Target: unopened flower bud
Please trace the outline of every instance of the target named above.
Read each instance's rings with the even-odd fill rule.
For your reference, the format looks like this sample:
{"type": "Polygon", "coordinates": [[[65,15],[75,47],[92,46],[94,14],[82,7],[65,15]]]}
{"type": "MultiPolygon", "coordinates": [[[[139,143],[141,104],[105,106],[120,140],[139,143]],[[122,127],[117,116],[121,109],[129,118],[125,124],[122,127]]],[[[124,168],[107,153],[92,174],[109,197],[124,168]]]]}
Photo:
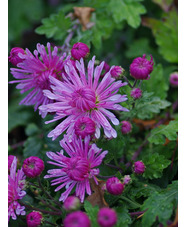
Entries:
{"type": "Polygon", "coordinates": [[[8,58],[9,62],[11,62],[14,66],[18,66],[16,65],[24,60],[23,59],[19,57],[19,53],[24,54],[25,54],[25,52],[22,48],[16,47],[15,47],[11,49],[10,56],[8,58]]]}
{"type": "Polygon", "coordinates": [[[145,166],[143,162],[142,161],[138,161],[134,163],[133,168],[135,173],[138,174],[143,174],[145,170],[145,166]]]}
{"type": "Polygon", "coordinates": [[[123,183],[124,181],[124,185],[126,185],[130,183],[131,182],[131,178],[130,175],[125,175],[124,178],[123,183]]]}
{"type": "Polygon", "coordinates": [[[118,78],[123,74],[124,70],[121,66],[115,66],[110,72],[112,77],[117,79],[118,78]]]}
{"type": "Polygon", "coordinates": [[[81,211],[77,211],[73,212],[67,215],[64,220],[64,227],[90,227],[91,225],[91,223],[88,216],[87,215],[87,214],[81,211]]]}
{"type": "Polygon", "coordinates": [[[109,193],[114,195],[118,195],[122,194],[122,193],[124,189],[124,184],[122,184],[120,180],[116,177],[111,177],[113,178],[109,178],[106,182],[106,188],[109,193]]]}
{"type": "Polygon", "coordinates": [[[122,122],[121,130],[123,134],[127,134],[131,132],[132,128],[132,126],[130,122],[126,121],[122,121],[121,124],[122,122]]]}
{"type": "Polygon", "coordinates": [[[42,214],[38,211],[33,211],[26,216],[27,226],[30,227],[39,227],[42,223],[42,218],[43,220],[42,214]]]}
{"type": "Polygon", "coordinates": [[[153,70],[153,59],[151,55],[151,59],[150,61],[145,58],[146,57],[145,53],[142,58],[140,57],[135,58],[130,66],[130,73],[132,77],[138,80],[140,80],[149,79],[149,75],[153,70]]]}
{"type": "Polygon", "coordinates": [[[177,87],[178,85],[178,72],[174,72],[170,74],[170,80],[169,78],[170,83],[173,87],[177,87]]]}
{"type": "Polygon", "coordinates": [[[142,94],[142,90],[139,88],[134,88],[131,92],[131,97],[135,98],[133,99],[137,99],[141,98],[142,94]]]}
{"type": "Polygon", "coordinates": [[[43,160],[40,159],[40,158],[33,156],[30,157],[24,160],[23,165],[23,171],[27,177],[33,178],[39,176],[42,172],[44,168],[44,164],[43,160]]]}
{"type": "Polygon", "coordinates": [[[87,45],[83,43],[79,42],[77,43],[75,43],[72,48],[71,50],[71,54],[74,59],[79,60],[82,58],[84,58],[88,56],[90,51],[87,45]]]}
{"type": "Polygon", "coordinates": [[[79,198],[78,198],[75,196],[71,196],[67,197],[67,198],[64,202],[63,206],[66,211],[74,211],[78,209],[79,209],[80,205],[80,201],[79,198]]]}
{"type": "Polygon", "coordinates": [[[103,207],[105,208],[101,208],[98,213],[97,221],[100,226],[103,227],[112,227],[116,224],[117,220],[117,215],[115,211],[115,210],[112,209],[107,207],[103,207]]]}

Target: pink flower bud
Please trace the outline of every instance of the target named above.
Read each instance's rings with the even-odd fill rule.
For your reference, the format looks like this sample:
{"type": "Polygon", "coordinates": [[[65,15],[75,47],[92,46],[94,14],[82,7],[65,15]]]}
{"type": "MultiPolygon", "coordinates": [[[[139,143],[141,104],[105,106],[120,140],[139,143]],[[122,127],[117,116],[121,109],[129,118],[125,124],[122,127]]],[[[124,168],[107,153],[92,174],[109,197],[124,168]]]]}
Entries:
{"type": "Polygon", "coordinates": [[[112,72],[110,72],[112,77],[114,78],[118,78],[123,74],[124,70],[121,66],[116,66],[110,71],[112,72]]]}
{"type": "Polygon", "coordinates": [[[112,227],[116,224],[117,220],[117,215],[115,211],[116,210],[114,210],[110,208],[104,207],[105,208],[101,208],[98,213],[97,221],[100,226],[103,227],[112,227]]]}
{"type": "Polygon", "coordinates": [[[24,160],[22,168],[23,168],[23,171],[27,177],[33,178],[39,176],[42,172],[44,168],[44,164],[43,160],[40,159],[40,158],[33,156],[30,157],[24,160]]]}
{"type": "Polygon", "coordinates": [[[67,197],[67,198],[64,202],[63,206],[66,211],[73,211],[79,209],[80,206],[80,202],[79,198],[78,198],[75,196],[71,196],[67,197]]]}
{"type": "Polygon", "coordinates": [[[90,227],[91,225],[91,223],[88,217],[85,212],[80,211],[77,211],[73,212],[67,215],[65,219],[64,220],[64,227],[90,227]]]}
{"type": "Polygon", "coordinates": [[[178,72],[174,72],[170,74],[170,80],[169,78],[170,83],[173,87],[177,87],[178,85],[178,72]]]}
{"type": "Polygon", "coordinates": [[[142,94],[142,90],[138,88],[134,88],[131,92],[131,97],[135,98],[133,99],[137,99],[141,98],[142,94]]]}
{"type": "Polygon", "coordinates": [[[75,43],[72,48],[71,50],[71,54],[74,59],[79,60],[82,58],[84,58],[88,56],[90,51],[87,45],[83,43],[79,42],[77,43],[75,43]]]}
{"type": "Polygon", "coordinates": [[[124,190],[124,186],[121,182],[117,177],[111,177],[113,178],[109,178],[106,182],[106,188],[109,193],[114,195],[118,195],[122,194],[123,190],[124,190]]]}
{"type": "Polygon", "coordinates": [[[43,218],[41,213],[38,211],[33,211],[26,216],[27,226],[30,227],[37,227],[41,225],[42,221],[43,218]]]}
{"type": "Polygon", "coordinates": [[[8,158],[8,170],[9,172],[10,168],[15,156],[11,155],[9,155],[8,158]]]}
{"type": "Polygon", "coordinates": [[[19,53],[24,54],[25,54],[25,52],[22,48],[16,47],[14,48],[12,48],[10,54],[10,56],[8,58],[9,62],[11,62],[14,66],[18,66],[16,65],[24,60],[19,57],[19,53]]]}
{"type": "Polygon", "coordinates": [[[130,175],[125,175],[124,178],[124,182],[123,180],[124,184],[125,185],[126,185],[130,183],[131,182],[131,178],[130,175]]]}
{"type": "Polygon", "coordinates": [[[88,117],[82,117],[80,118],[76,121],[74,125],[75,133],[77,136],[81,136],[82,140],[83,139],[87,136],[89,135],[93,135],[95,133],[95,129],[96,127],[95,122],[88,117]]]}
{"type": "Polygon", "coordinates": [[[138,174],[143,174],[145,170],[145,166],[143,162],[142,161],[138,161],[134,163],[133,168],[135,173],[138,174]]]}
{"type": "Polygon", "coordinates": [[[122,121],[121,124],[122,122],[121,130],[123,134],[127,134],[131,132],[132,128],[132,126],[130,122],[126,121],[122,121]]]}
{"type": "Polygon", "coordinates": [[[145,58],[146,57],[145,53],[141,59],[141,57],[135,58],[130,66],[130,73],[132,77],[138,80],[140,80],[149,79],[149,75],[153,70],[153,59],[151,55],[151,59],[150,61],[145,58]]]}

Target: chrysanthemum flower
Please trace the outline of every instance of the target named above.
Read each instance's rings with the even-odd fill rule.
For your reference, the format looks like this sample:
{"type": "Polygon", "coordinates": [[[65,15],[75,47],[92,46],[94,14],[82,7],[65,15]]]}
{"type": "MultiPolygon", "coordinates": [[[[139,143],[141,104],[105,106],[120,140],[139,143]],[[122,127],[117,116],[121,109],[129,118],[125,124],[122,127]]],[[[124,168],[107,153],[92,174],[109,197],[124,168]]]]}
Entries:
{"type": "Polygon", "coordinates": [[[115,211],[115,210],[112,209],[107,207],[103,207],[105,208],[101,208],[98,213],[97,221],[100,226],[103,227],[112,227],[116,224],[117,220],[117,215],[115,211]]]}
{"type": "Polygon", "coordinates": [[[124,184],[116,177],[111,177],[113,178],[109,178],[106,183],[106,188],[109,193],[114,195],[118,195],[122,194],[122,193],[124,189],[124,184]]]}
{"type": "Polygon", "coordinates": [[[67,215],[64,220],[64,227],[90,227],[91,225],[90,219],[89,218],[86,213],[85,213],[81,211],[77,211],[73,212],[67,215]]]}
{"type": "Polygon", "coordinates": [[[135,98],[133,99],[137,99],[141,98],[142,94],[142,90],[139,88],[134,88],[131,92],[131,97],[135,98]]]}
{"type": "Polygon", "coordinates": [[[151,55],[151,59],[150,61],[145,58],[146,56],[146,54],[144,54],[142,58],[140,57],[135,58],[130,66],[130,72],[131,76],[137,80],[147,80],[151,77],[150,76],[149,74],[153,71],[153,64],[154,64],[152,56],[151,55]]]}
{"type": "Polygon", "coordinates": [[[46,122],[47,123],[61,119],[66,118],[55,129],[50,132],[48,136],[53,138],[53,140],[55,139],[68,128],[67,133],[72,133],[74,129],[74,123],[78,118],[83,117],[89,117],[95,122],[96,126],[96,130],[95,134],[96,138],[100,138],[100,128],[103,127],[105,135],[109,138],[113,137],[116,138],[117,134],[110,124],[108,119],[115,125],[119,124],[118,120],[113,113],[108,110],[129,111],[127,109],[117,103],[123,102],[127,100],[126,95],[117,94],[119,88],[126,85],[128,83],[122,83],[122,81],[115,81],[115,79],[111,77],[110,71],[106,73],[102,80],[99,83],[100,76],[104,65],[104,61],[98,66],[94,69],[95,56],[89,63],[87,75],[86,74],[83,59],[80,60],[80,62],[76,61],[76,66],[78,73],[74,68],[70,61],[64,66],[67,76],[63,82],[58,80],[53,77],[50,77],[52,91],[48,90],[43,90],[46,97],[50,99],[53,99],[57,102],[46,105],[43,105],[39,107],[43,114],[50,112],[55,112],[56,114],[53,120],[46,122]]]}
{"type": "Polygon", "coordinates": [[[77,43],[75,43],[72,48],[71,50],[71,54],[74,59],[79,60],[82,58],[84,58],[88,56],[90,52],[90,51],[87,45],[83,43],[79,42],[77,43]]]}
{"type": "Polygon", "coordinates": [[[8,220],[9,220],[11,216],[13,220],[15,220],[17,219],[16,215],[24,215],[27,213],[24,211],[25,207],[20,205],[18,201],[18,200],[23,198],[26,194],[27,193],[23,190],[25,183],[25,179],[26,177],[23,172],[21,168],[19,171],[18,169],[16,174],[17,162],[17,158],[15,156],[14,158],[10,168],[10,175],[8,175],[8,220]]]}
{"type": "Polygon", "coordinates": [[[34,178],[40,175],[44,169],[44,164],[43,160],[35,156],[32,156],[28,157],[28,158],[24,160],[23,165],[23,171],[27,177],[34,178]]]}
{"type": "Polygon", "coordinates": [[[70,143],[68,136],[65,135],[63,140],[60,143],[69,156],[70,157],[65,156],[62,151],[56,153],[52,152],[46,152],[47,156],[54,161],[48,161],[48,163],[55,165],[59,167],[58,169],[54,169],[48,170],[48,174],[43,178],[50,178],[52,177],[57,178],[51,181],[51,186],[55,185],[60,184],[54,191],[58,191],[63,188],[66,188],[66,191],[61,194],[59,201],[65,201],[74,187],[76,187],[75,192],[76,196],[79,197],[81,202],[84,202],[85,192],[89,195],[91,194],[90,182],[89,181],[92,177],[97,185],[98,183],[95,176],[99,174],[99,169],[95,168],[100,165],[103,159],[107,153],[107,151],[103,151],[96,146],[96,144],[89,144],[90,140],[90,136],[86,137],[83,142],[81,138],[74,136],[70,143]]]}
{"type": "Polygon", "coordinates": [[[37,211],[33,211],[26,216],[27,226],[30,227],[39,227],[42,223],[43,217],[41,212],[37,211]]]}
{"type": "Polygon", "coordinates": [[[178,72],[174,72],[170,74],[170,78],[169,79],[170,83],[173,87],[177,87],[178,85],[178,72]]]}
{"type": "Polygon", "coordinates": [[[9,83],[19,83],[16,88],[21,89],[20,93],[24,93],[29,90],[31,90],[29,94],[20,102],[20,104],[29,105],[34,105],[35,112],[40,104],[47,104],[53,101],[49,99],[43,95],[43,89],[50,89],[50,85],[49,76],[54,78],[61,79],[61,73],[64,67],[65,62],[64,59],[66,55],[65,53],[61,57],[57,55],[58,49],[56,46],[52,52],[50,43],[47,43],[48,54],[46,51],[44,45],[37,44],[37,50],[34,51],[34,55],[27,49],[25,50],[25,54],[19,54],[19,56],[23,61],[17,64],[17,68],[11,68],[11,72],[14,77],[19,80],[12,81],[9,83]]]}
{"type": "Polygon", "coordinates": [[[19,53],[24,54],[25,53],[23,49],[18,47],[15,47],[11,49],[10,56],[8,58],[9,62],[11,62],[14,66],[18,66],[16,65],[24,60],[19,57],[19,53]]]}

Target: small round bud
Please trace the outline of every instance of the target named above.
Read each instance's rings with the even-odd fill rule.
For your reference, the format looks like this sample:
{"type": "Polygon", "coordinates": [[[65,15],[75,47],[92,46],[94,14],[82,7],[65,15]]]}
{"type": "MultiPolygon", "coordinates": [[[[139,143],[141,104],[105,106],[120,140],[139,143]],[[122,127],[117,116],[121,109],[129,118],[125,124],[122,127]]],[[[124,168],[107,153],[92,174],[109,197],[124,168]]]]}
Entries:
{"type": "Polygon", "coordinates": [[[122,122],[121,130],[123,134],[127,134],[131,132],[132,128],[132,126],[130,122],[126,121],[122,121],[121,124],[122,122]]]}
{"type": "Polygon", "coordinates": [[[169,78],[170,83],[173,87],[177,87],[178,85],[178,72],[175,72],[170,74],[170,80],[169,78]]]}
{"type": "Polygon", "coordinates": [[[88,216],[84,212],[80,211],[76,211],[74,212],[73,212],[67,215],[64,220],[64,227],[90,227],[91,225],[91,223],[88,216]]]}
{"type": "Polygon", "coordinates": [[[79,60],[82,58],[84,58],[88,56],[90,51],[87,45],[83,43],[79,42],[77,43],[75,43],[72,48],[71,50],[71,54],[74,59],[79,60]]]}
{"type": "Polygon", "coordinates": [[[131,182],[131,178],[130,175],[125,175],[124,178],[123,183],[124,181],[124,185],[126,185],[130,183],[131,182]]]}
{"type": "Polygon", "coordinates": [[[11,155],[9,155],[8,158],[8,170],[9,172],[10,168],[15,156],[11,155]]]}
{"type": "Polygon", "coordinates": [[[26,216],[27,226],[30,227],[37,227],[41,225],[42,221],[43,218],[41,213],[38,211],[33,211],[26,216]]]}
{"type": "Polygon", "coordinates": [[[75,133],[77,136],[81,136],[82,140],[83,139],[87,136],[89,135],[93,135],[95,132],[96,127],[95,122],[88,117],[82,117],[80,118],[76,121],[74,125],[75,133]]]}
{"type": "Polygon", "coordinates": [[[116,224],[117,220],[117,215],[115,211],[116,210],[114,210],[110,208],[104,207],[105,208],[101,208],[98,213],[97,221],[100,226],[103,227],[112,227],[116,224]]]}
{"type": "Polygon", "coordinates": [[[109,178],[106,182],[106,188],[109,193],[114,195],[118,195],[122,194],[122,193],[124,189],[124,184],[122,184],[120,180],[116,177],[111,177],[113,178],[109,178]]]}
{"type": "Polygon", "coordinates": [[[134,59],[130,66],[130,73],[132,77],[138,80],[140,80],[149,79],[149,75],[153,70],[153,59],[151,55],[151,59],[150,61],[145,58],[146,57],[145,53],[142,58],[140,57],[134,59]]]}
{"type": "Polygon", "coordinates": [[[78,209],[79,209],[80,205],[80,201],[79,198],[78,198],[75,196],[71,196],[67,197],[67,198],[64,202],[63,206],[66,211],[74,211],[78,209]]]}
{"type": "Polygon", "coordinates": [[[121,66],[115,66],[110,72],[112,77],[117,79],[118,78],[123,74],[124,70],[121,66]]]}
{"type": "Polygon", "coordinates": [[[33,178],[39,176],[42,172],[44,168],[44,164],[43,160],[40,159],[40,158],[33,156],[30,157],[24,160],[22,168],[23,168],[23,171],[27,177],[33,178]]]}
{"type": "Polygon", "coordinates": [[[19,57],[19,53],[24,54],[25,54],[25,52],[22,48],[16,47],[15,47],[11,49],[10,56],[8,58],[9,62],[11,62],[14,66],[18,66],[16,65],[24,60],[23,59],[19,57]]]}
{"type": "Polygon", "coordinates": [[[131,92],[131,97],[135,98],[133,99],[137,99],[141,98],[142,94],[142,90],[138,88],[134,88],[131,92]]]}
{"type": "Polygon", "coordinates": [[[135,173],[138,174],[143,174],[145,170],[145,166],[143,162],[142,161],[138,161],[134,163],[133,168],[135,173]]]}

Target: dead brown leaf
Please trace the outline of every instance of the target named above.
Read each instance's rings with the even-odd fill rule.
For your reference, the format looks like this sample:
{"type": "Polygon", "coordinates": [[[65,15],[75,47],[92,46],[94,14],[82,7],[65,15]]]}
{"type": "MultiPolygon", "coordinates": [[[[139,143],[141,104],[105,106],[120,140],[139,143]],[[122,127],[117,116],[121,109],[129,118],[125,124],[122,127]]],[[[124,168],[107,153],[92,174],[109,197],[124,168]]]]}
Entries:
{"type": "Polygon", "coordinates": [[[141,130],[147,129],[151,129],[155,126],[156,122],[156,120],[143,120],[134,118],[132,121],[138,125],[141,130]]]}
{"type": "Polygon", "coordinates": [[[84,31],[91,27],[92,25],[93,27],[93,23],[90,22],[90,20],[92,12],[96,11],[95,10],[94,8],[88,7],[75,7],[73,8],[74,10],[74,16],[79,19],[80,22],[82,26],[82,30],[84,31]]]}
{"type": "Polygon", "coordinates": [[[101,208],[104,207],[108,207],[108,205],[105,200],[104,197],[104,190],[102,190],[102,188],[105,184],[105,181],[99,180],[97,178],[98,184],[98,186],[93,179],[90,179],[90,183],[92,191],[93,191],[95,192],[91,194],[91,195],[87,197],[87,201],[88,201],[93,205],[91,206],[95,206],[98,205],[100,209],[101,208]]]}

